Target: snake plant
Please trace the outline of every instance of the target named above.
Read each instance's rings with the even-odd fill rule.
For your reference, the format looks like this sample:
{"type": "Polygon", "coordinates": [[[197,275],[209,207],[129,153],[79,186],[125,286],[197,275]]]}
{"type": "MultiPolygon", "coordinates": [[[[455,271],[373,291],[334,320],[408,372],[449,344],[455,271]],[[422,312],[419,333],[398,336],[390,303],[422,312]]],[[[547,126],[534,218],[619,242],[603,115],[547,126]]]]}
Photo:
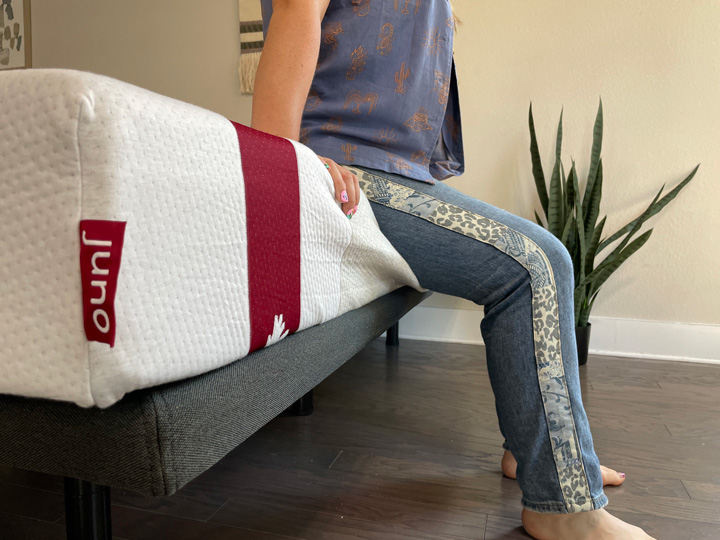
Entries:
{"type": "MultiPolygon", "coordinates": [[[[560,117],[556,139],[555,162],[550,180],[549,195],[540,158],[531,105],[529,115],[529,123],[531,142],[530,148],[534,180],[547,223],[547,229],[563,243],[572,257],[574,269],[574,309],[576,326],[587,326],[591,309],[601,287],[620,265],[643,246],[649,239],[653,229],[648,230],[630,243],[631,238],[637,233],[645,222],[664,208],[696,174],[699,165],[671,191],[658,201],[666,184],[661,187],[654,199],[641,215],[607,238],[601,238],[607,215],[598,224],[599,208],[602,196],[603,168],[601,155],[603,131],[603,118],[602,101],[600,101],[594,127],[590,165],[584,193],[582,197],[578,188],[579,179],[574,160],[567,178],[561,159],[562,137],[562,111],[560,117]],[[595,262],[599,253],[627,233],[625,237],[597,266],[595,262]]],[[[536,211],[535,216],[538,225],[545,227],[536,211]]]]}

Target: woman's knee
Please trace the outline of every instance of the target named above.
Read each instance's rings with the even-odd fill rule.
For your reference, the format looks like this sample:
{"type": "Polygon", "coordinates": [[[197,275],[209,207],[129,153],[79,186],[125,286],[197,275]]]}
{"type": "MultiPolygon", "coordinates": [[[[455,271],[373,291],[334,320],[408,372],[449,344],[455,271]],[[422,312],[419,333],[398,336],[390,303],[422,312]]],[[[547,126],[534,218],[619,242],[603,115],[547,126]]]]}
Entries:
{"type": "Polygon", "coordinates": [[[552,268],[553,272],[565,276],[574,276],[574,267],[572,258],[566,246],[553,233],[536,224],[537,234],[535,241],[540,249],[545,255],[552,268]]]}

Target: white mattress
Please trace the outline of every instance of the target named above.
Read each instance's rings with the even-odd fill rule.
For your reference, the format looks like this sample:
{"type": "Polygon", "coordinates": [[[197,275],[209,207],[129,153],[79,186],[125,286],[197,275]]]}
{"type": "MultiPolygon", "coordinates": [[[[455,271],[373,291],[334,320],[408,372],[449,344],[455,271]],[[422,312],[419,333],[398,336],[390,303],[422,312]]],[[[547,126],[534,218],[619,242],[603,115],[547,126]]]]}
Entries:
{"type": "MultiPolygon", "coordinates": [[[[335,199],[332,179],[316,156],[305,146],[238,127],[215,113],[104,76],[69,70],[26,70],[0,73],[0,170],[0,393],[71,401],[83,406],[108,407],[130,391],[200,374],[240,359],[252,351],[251,341],[267,347],[288,334],[325,322],[406,284],[425,292],[406,263],[380,231],[367,199],[362,195],[357,214],[349,221],[335,199]],[[270,193],[283,203],[248,207],[249,181],[242,168],[252,162],[264,164],[274,176],[270,193]],[[293,177],[271,157],[290,149],[299,171],[293,177]],[[284,326],[291,316],[283,312],[288,305],[299,305],[295,329],[284,326]],[[266,262],[284,252],[300,256],[269,268],[266,262]],[[298,237],[285,234],[299,213],[298,237]],[[81,230],[86,231],[82,252],[86,273],[81,277],[81,230]],[[239,134],[254,142],[239,145],[239,134]],[[263,233],[248,239],[248,229],[263,233]],[[113,305],[111,291],[115,280],[117,285],[113,305]]],[[[253,180],[254,191],[266,189],[266,183],[253,180]]]]}

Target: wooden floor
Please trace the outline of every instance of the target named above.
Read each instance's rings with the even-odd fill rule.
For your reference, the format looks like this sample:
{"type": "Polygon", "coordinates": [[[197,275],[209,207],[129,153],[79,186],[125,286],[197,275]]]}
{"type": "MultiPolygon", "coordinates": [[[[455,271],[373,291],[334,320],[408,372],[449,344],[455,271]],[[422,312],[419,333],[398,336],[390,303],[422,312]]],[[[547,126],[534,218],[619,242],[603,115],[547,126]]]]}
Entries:
{"type": "MultiPolygon", "coordinates": [[[[520,526],[520,493],[516,482],[500,476],[501,441],[481,346],[400,340],[400,348],[386,348],[383,339],[378,339],[315,389],[315,413],[308,417],[280,416],[219,463],[174,496],[162,499],[145,498],[114,490],[113,525],[116,538],[128,540],[227,540],[466,539],[507,540],[528,538],[520,526]]],[[[659,540],[720,540],[720,366],[593,356],[582,370],[583,394],[601,462],[628,474],[625,486],[606,489],[612,513],[644,528],[659,540]]],[[[60,478],[0,468],[0,540],[65,538],[60,478]]]]}

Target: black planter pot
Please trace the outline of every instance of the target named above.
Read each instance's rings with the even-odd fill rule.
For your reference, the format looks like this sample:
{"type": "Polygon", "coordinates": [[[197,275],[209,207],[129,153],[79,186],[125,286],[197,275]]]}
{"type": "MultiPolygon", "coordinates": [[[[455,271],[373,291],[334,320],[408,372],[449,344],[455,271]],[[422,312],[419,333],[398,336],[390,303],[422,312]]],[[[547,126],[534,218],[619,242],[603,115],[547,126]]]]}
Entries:
{"type": "Polygon", "coordinates": [[[578,355],[578,361],[579,365],[586,365],[588,358],[589,346],[591,327],[591,323],[588,322],[588,326],[577,326],[575,327],[578,355]]]}

